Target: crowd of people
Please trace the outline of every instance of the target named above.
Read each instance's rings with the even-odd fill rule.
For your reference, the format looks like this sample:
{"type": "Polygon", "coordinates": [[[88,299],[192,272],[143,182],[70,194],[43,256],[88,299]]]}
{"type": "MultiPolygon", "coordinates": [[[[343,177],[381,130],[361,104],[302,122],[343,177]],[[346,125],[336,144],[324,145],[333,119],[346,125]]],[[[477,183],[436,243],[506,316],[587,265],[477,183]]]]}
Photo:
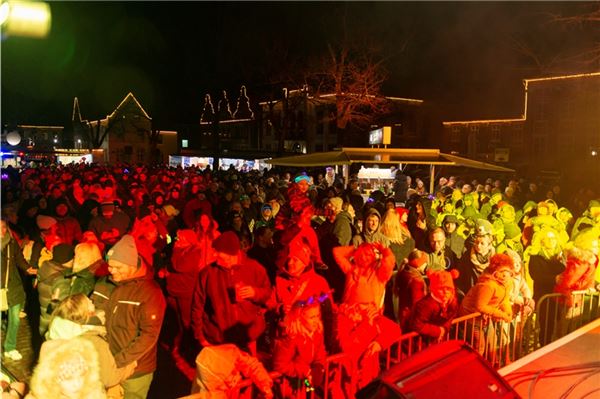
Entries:
{"type": "Polygon", "coordinates": [[[349,398],[379,375],[379,354],[406,332],[416,331],[432,343],[444,338],[454,317],[479,312],[490,320],[512,321],[530,316],[542,295],[595,289],[599,281],[600,199],[592,190],[582,190],[567,199],[557,184],[542,191],[536,183],[518,179],[475,181],[441,177],[433,193],[427,193],[424,183],[397,170],[394,184],[363,197],[356,177],[345,182],[331,169],[294,175],[284,171],[238,171],[159,166],[127,165],[110,166],[79,164],[2,169],[1,285],[7,294],[2,310],[6,320],[3,361],[18,362],[22,357],[17,347],[20,320],[26,316],[37,338],[39,358],[29,385],[28,398],[146,398],[156,369],[159,340],[167,345],[176,364],[195,368],[190,391],[209,397],[227,397],[243,377],[251,379],[265,397],[299,397],[312,389],[320,392],[327,377],[333,398],[349,398]],[[325,358],[336,353],[346,354],[341,369],[326,377],[325,358]],[[278,371],[284,377],[274,385],[268,371],[278,371]]]}

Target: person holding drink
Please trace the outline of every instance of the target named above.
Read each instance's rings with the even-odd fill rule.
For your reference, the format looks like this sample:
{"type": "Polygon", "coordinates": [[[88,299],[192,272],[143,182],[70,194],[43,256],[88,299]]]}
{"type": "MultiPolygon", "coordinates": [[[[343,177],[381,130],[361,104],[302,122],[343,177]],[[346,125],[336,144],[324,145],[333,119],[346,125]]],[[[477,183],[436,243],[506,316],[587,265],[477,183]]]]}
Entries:
{"type": "Polygon", "coordinates": [[[256,355],[256,339],[261,335],[265,328],[265,322],[262,309],[271,295],[271,285],[265,270],[258,262],[248,257],[241,250],[239,238],[233,231],[227,231],[213,241],[213,247],[216,253],[216,261],[201,270],[194,292],[192,308],[192,326],[195,337],[202,347],[227,343],[232,343],[243,349],[248,349],[251,354],[256,355]]]}

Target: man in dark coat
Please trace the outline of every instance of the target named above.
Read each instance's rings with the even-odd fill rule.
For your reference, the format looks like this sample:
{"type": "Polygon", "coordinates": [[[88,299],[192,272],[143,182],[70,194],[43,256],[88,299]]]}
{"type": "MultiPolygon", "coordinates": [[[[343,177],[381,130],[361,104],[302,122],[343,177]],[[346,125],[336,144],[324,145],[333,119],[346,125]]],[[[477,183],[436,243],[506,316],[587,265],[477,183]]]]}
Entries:
{"type": "Polygon", "coordinates": [[[241,251],[240,240],[234,231],[227,231],[213,241],[213,247],[216,252],[217,261],[201,270],[195,290],[192,307],[192,329],[197,340],[203,347],[228,343],[233,343],[242,348],[247,348],[252,354],[256,355],[256,341],[265,329],[265,321],[261,307],[265,306],[271,294],[271,285],[264,267],[241,251]]]}
{"type": "Polygon", "coordinates": [[[106,318],[107,336],[110,348],[118,367],[123,367],[135,361],[137,365],[132,376],[121,383],[125,398],[146,398],[157,363],[157,345],[166,306],[165,300],[160,287],[139,257],[133,236],[125,234],[107,253],[110,276],[100,279],[95,287],[92,297],[97,310],[103,311],[106,318]]]}

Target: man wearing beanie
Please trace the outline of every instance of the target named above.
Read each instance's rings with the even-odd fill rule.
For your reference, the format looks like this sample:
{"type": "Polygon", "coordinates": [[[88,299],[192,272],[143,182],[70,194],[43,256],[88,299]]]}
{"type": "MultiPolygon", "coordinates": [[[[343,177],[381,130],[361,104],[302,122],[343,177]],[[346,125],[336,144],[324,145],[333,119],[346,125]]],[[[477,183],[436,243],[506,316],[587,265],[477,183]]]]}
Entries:
{"type": "Polygon", "coordinates": [[[252,354],[256,356],[256,339],[261,335],[265,328],[265,321],[260,307],[265,305],[271,294],[270,282],[264,267],[241,251],[240,240],[234,231],[227,231],[213,241],[213,248],[216,253],[216,261],[200,271],[198,282],[195,288],[192,309],[192,326],[195,337],[203,347],[228,343],[233,343],[242,348],[247,348],[252,354]]]}
{"type": "Polygon", "coordinates": [[[133,236],[125,234],[107,253],[110,275],[99,280],[95,286],[92,298],[97,310],[105,313],[107,336],[111,351],[119,368],[136,361],[137,366],[132,376],[122,383],[125,399],[133,399],[146,398],[156,368],[157,356],[157,344],[165,311],[166,303],[160,288],[139,257],[133,236]]]}
{"type": "Polygon", "coordinates": [[[456,292],[453,280],[458,277],[458,271],[454,269],[450,271],[431,271],[427,273],[429,280],[429,294],[420,300],[414,305],[409,324],[409,330],[417,332],[423,336],[429,341],[440,341],[446,336],[449,330],[453,319],[455,318],[458,311],[458,301],[456,297],[456,292]]]}

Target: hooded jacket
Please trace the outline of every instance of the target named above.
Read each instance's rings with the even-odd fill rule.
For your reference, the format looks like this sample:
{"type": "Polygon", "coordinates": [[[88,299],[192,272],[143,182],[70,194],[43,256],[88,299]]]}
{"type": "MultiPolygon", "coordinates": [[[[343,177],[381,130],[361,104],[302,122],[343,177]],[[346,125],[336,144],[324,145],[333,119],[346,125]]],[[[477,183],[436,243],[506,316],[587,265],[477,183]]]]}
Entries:
{"type": "Polygon", "coordinates": [[[268,373],[258,359],[247,354],[232,344],[219,345],[207,347],[202,350],[196,359],[196,374],[192,386],[192,394],[198,394],[200,399],[225,399],[231,397],[234,389],[242,380],[242,377],[250,378],[261,391],[270,390],[272,385],[272,381],[268,373]]]}
{"type": "Polygon", "coordinates": [[[98,354],[100,370],[100,378],[105,387],[108,388],[117,385],[125,379],[126,373],[126,369],[117,367],[115,360],[110,350],[108,342],[106,339],[106,330],[103,326],[85,325],[81,325],[69,320],[63,319],[59,317],[55,317],[51,323],[50,327],[46,336],[48,340],[61,339],[72,339],[78,337],[84,338],[92,343],[98,354]]]}
{"type": "Polygon", "coordinates": [[[594,275],[598,262],[598,258],[590,251],[581,250],[577,248],[573,248],[568,252],[565,270],[556,277],[556,284],[554,288],[554,292],[563,294],[565,303],[569,306],[577,305],[581,306],[583,299],[582,295],[573,296],[573,291],[586,290],[595,287],[594,275]]]}
{"type": "Polygon", "coordinates": [[[447,333],[450,328],[452,321],[456,316],[458,312],[458,303],[455,295],[452,299],[445,307],[437,300],[430,293],[417,302],[414,306],[409,323],[409,330],[417,332],[422,335],[435,339],[439,337],[441,332],[442,326],[447,333]]]}
{"type": "Polygon", "coordinates": [[[97,282],[91,297],[97,309],[105,311],[108,342],[118,367],[122,367],[136,360],[138,364],[132,377],[136,377],[152,372],[156,369],[157,351],[157,344],[166,307],[166,303],[159,285],[153,280],[151,275],[147,271],[142,276],[116,283],[109,277],[104,277],[97,282]]]}
{"type": "Polygon", "coordinates": [[[369,208],[365,213],[363,217],[362,232],[356,235],[352,239],[352,244],[357,247],[364,242],[371,243],[377,242],[381,243],[385,246],[389,246],[389,240],[385,235],[380,232],[381,222],[382,218],[380,213],[374,208],[369,208]],[[368,231],[367,224],[367,219],[374,214],[379,220],[378,228],[374,231],[368,231]]]}

